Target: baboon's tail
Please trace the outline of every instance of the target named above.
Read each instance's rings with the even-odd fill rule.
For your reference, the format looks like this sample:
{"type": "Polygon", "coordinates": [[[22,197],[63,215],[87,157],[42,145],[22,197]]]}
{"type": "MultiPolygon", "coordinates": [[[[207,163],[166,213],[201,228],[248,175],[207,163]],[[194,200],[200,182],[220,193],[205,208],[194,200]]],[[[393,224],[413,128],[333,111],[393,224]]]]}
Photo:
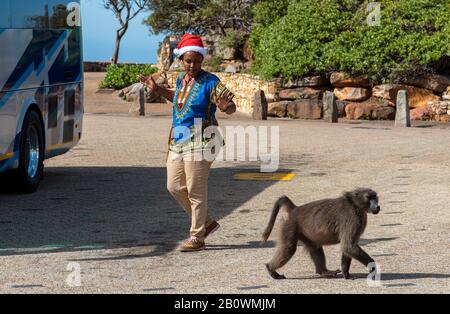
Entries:
{"type": "Polygon", "coordinates": [[[271,215],[269,222],[262,236],[262,243],[265,243],[269,237],[275,223],[279,210],[283,207],[288,212],[292,210],[292,209],[296,207],[294,203],[286,196],[282,196],[275,202],[271,215]]]}

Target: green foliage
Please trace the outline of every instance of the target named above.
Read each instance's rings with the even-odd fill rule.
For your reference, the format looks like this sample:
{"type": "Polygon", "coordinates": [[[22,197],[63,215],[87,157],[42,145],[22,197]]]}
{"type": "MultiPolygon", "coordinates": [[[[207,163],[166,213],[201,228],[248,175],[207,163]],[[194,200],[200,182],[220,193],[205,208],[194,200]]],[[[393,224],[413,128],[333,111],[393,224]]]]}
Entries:
{"type": "Polygon", "coordinates": [[[272,17],[268,18],[270,12],[274,11],[279,0],[268,0],[256,5],[254,11],[255,19],[258,23],[252,32],[250,42],[256,57],[254,71],[265,78],[280,76],[288,78],[299,77],[312,74],[325,74],[335,71],[342,71],[370,77],[374,82],[385,82],[398,80],[407,75],[413,75],[420,72],[436,70],[436,65],[450,58],[450,6],[447,0],[381,0],[381,26],[369,26],[366,19],[368,15],[367,6],[370,1],[354,0],[325,0],[321,1],[309,0],[295,0],[285,1],[285,7],[281,6],[277,12],[283,14],[277,18],[272,17]]]}
{"type": "Polygon", "coordinates": [[[238,31],[233,30],[226,32],[226,35],[221,38],[220,43],[221,46],[227,48],[238,48],[244,44],[245,42],[245,35],[238,31]]]}
{"type": "Polygon", "coordinates": [[[107,73],[105,79],[100,83],[100,88],[104,88],[121,89],[131,85],[138,82],[138,75],[142,74],[147,76],[157,72],[157,68],[150,65],[116,65],[112,64],[107,67],[107,73]]]}
{"type": "Polygon", "coordinates": [[[215,72],[219,72],[221,71],[221,67],[220,66],[223,62],[223,58],[220,56],[217,55],[205,60],[204,65],[208,70],[208,71],[215,72]]]}
{"type": "Polygon", "coordinates": [[[203,35],[210,34],[225,34],[227,29],[239,30],[248,34],[252,23],[251,12],[251,6],[259,0],[151,0],[149,6],[150,16],[143,22],[150,27],[150,32],[154,34],[164,33],[182,34],[186,32],[194,33],[203,35]]]}

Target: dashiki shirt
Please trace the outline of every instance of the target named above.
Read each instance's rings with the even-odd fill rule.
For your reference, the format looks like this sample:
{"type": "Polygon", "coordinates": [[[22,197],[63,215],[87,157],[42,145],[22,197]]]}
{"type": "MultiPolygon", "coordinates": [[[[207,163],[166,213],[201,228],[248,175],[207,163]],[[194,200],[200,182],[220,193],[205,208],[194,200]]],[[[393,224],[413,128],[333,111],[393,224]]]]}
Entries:
{"type": "Polygon", "coordinates": [[[191,153],[195,151],[203,150],[207,146],[208,142],[211,138],[207,139],[203,138],[203,133],[200,142],[195,142],[195,130],[194,119],[202,119],[202,129],[211,125],[218,125],[215,115],[216,109],[216,104],[221,97],[225,96],[231,102],[234,96],[221,82],[219,78],[215,75],[206,71],[202,71],[196,79],[191,78],[189,82],[186,82],[184,72],[177,77],[175,94],[173,101],[173,124],[169,142],[169,150],[176,153],[181,154],[191,153]],[[190,135],[176,134],[182,132],[173,132],[173,129],[183,125],[190,130],[190,135]]]}

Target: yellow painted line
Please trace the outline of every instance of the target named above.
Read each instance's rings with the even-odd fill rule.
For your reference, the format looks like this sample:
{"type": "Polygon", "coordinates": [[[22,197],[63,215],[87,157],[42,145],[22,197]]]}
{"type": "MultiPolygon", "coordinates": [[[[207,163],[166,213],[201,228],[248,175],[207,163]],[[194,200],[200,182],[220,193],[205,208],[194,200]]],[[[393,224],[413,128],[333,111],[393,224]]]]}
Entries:
{"type": "Polygon", "coordinates": [[[295,174],[291,173],[238,173],[234,175],[234,179],[237,180],[258,181],[291,181],[295,176],[295,174]]]}
{"type": "Polygon", "coordinates": [[[0,161],[13,158],[15,154],[13,153],[6,153],[8,154],[0,155],[0,161]]]}

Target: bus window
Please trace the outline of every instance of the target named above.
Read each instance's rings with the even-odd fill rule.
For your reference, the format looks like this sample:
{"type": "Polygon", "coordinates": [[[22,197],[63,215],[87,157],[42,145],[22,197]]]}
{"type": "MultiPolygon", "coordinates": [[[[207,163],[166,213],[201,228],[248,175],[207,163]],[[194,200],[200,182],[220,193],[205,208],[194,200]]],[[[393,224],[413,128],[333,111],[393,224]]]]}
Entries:
{"type": "Polygon", "coordinates": [[[11,20],[12,28],[48,28],[49,21],[48,18],[49,13],[48,10],[47,0],[36,0],[32,1],[11,1],[10,4],[11,16],[11,20]]]}
{"type": "Polygon", "coordinates": [[[10,0],[0,0],[0,28],[10,28],[10,0]]]}

